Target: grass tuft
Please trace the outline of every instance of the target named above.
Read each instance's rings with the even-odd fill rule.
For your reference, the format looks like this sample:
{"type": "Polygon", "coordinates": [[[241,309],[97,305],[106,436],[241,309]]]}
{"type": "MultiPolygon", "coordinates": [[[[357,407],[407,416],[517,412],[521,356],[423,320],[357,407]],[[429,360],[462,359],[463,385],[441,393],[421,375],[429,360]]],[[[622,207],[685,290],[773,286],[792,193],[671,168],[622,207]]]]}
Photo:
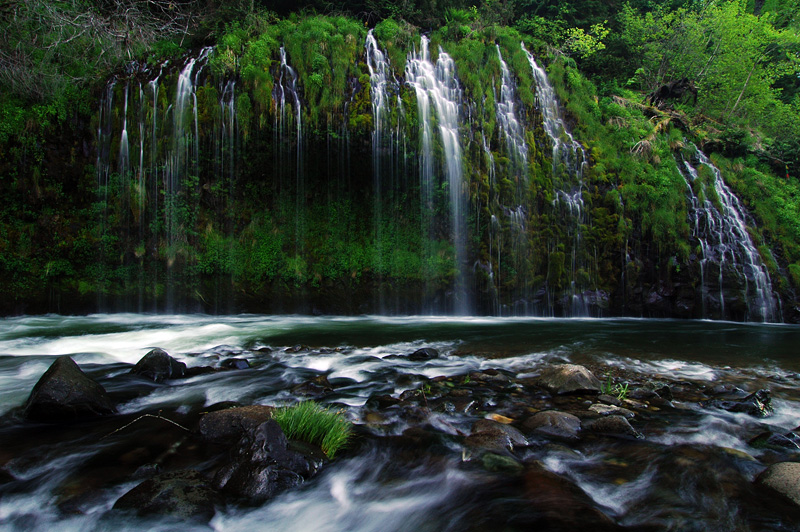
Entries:
{"type": "Polygon", "coordinates": [[[323,407],[312,401],[306,401],[291,406],[279,408],[273,413],[273,417],[289,439],[301,440],[319,446],[328,458],[333,458],[336,452],[346,445],[351,435],[352,424],[346,420],[341,411],[335,412],[323,407]]]}

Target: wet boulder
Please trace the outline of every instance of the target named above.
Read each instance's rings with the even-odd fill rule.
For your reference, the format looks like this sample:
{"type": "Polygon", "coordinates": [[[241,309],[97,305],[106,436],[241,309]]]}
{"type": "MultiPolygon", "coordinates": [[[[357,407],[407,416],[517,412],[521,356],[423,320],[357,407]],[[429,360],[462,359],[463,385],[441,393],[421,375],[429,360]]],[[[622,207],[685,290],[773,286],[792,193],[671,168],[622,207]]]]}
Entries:
{"type": "Polygon", "coordinates": [[[601,389],[601,382],[584,366],[572,364],[560,364],[546,367],[541,373],[538,379],[537,383],[541,386],[547,389],[552,393],[560,394],[581,393],[599,393],[601,389]]]}
{"type": "Polygon", "coordinates": [[[542,463],[535,462],[529,465],[523,476],[526,507],[521,509],[525,513],[520,516],[520,521],[525,523],[528,530],[572,531],[582,530],[590,530],[594,532],[627,530],[615,524],[609,517],[602,513],[589,495],[567,478],[547,470],[542,463]]]}
{"type": "Polygon", "coordinates": [[[800,463],[792,462],[782,462],[771,465],[756,478],[755,482],[755,486],[760,489],[772,494],[776,494],[790,501],[796,505],[800,506],[800,463]]]}
{"type": "Polygon", "coordinates": [[[86,375],[69,356],[61,356],[56,359],[35,385],[25,405],[25,415],[29,420],[58,421],[90,418],[115,413],[115,404],[101,385],[86,375]]]}
{"type": "Polygon", "coordinates": [[[524,421],[522,426],[525,431],[541,435],[550,438],[566,441],[575,441],[579,439],[579,435],[581,428],[581,422],[579,418],[571,414],[557,411],[541,411],[524,421]]]}
{"type": "Polygon", "coordinates": [[[132,510],[141,516],[153,515],[168,516],[183,520],[190,520],[202,522],[208,522],[213,518],[218,497],[217,493],[210,487],[206,478],[198,472],[193,470],[186,470],[160,474],[139,484],[116,501],[113,509],[124,510],[132,510]]]}
{"type": "Polygon", "coordinates": [[[594,404],[589,407],[589,410],[601,416],[615,415],[619,415],[626,418],[631,419],[635,417],[635,413],[628,409],[613,405],[599,404],[594,404]]]}
{"type": "Polygon", "coordinates": [[[773,409],[771,403],[771,396],[769,390],[765,389],[761,389],[741,399],[727,400],[713,400],[700,403],[705,407],[716,408],[730,412],[739,413],[745,413],[755,417],[768,417],[772,415],[773,409]]]}
{"type": "Polygon", "coordinates": [[[214,487],[234,496],[241,497],[253,503],[263,502],[282,492],[297,486],[315,474],[323,463],[320,459],[291,450],[287,439],[278,423],[271,419],[252,430],[247,431],[234,450],[232,461],[218,471],[214,478],[214,487]]]}
{"type": "Polygon", "coordinates": [[[434,359],[439,357],[439,351],[434,348],[422,348],[412,353],[408,356],[409,360],[414,361],[424,361],[434,359]]]}
{"type": "Polygon", "coordinates": [[[228,408],[208,413],[203,416],[199,423],[199,434],[207,441],[214,443],[235,443],[247,432],[253,430],[267,420],[271,419],[274,407],[263,405],[252,405],[242,407],[228,408]]]}
{"type": "Polygon", "coordinates": [[[778,451],[783,451],[787,449],[794,451],[800,451],[800,436],[794,431],[784,434],[780,434],[767,431],[754,437],[748,442],[750,446],[760,449],[770,449],[778,451]]]}
{"type": "Polygon", "coordinates": [[[249,369],[251,366],[249,362],[245,359],[241,358],[229,358],[224,360],[220,363],[220,367],[226,369],[233,369],[238,370],[249,369]]]}
{"type": "Polygon", "coordinates": [[[626,418],[621,415],[609,415],[592,421],[586,424],[586,429],[592,432],[618,436],[624,436],[638,438],[644,438],[638,431],[636,431],[626,418]]]}
{"type": "Polygon", "coordinates": [[[516,448],[528,446],[528,442],[523,433],[510,425],[501,423],[487,419],[483,419],[475,422],[472,427],[471,434],[465,438],[464,442],[466,446],[479,450],[500,451],[512,451],[516,448]]]}
{"type": "Polygon", "coordinates": [[[130,373],[141,376],[158,383],[168,379],[172,379],[184,377],[186,373],[186,364],[177,360],[172,357],[165,351],[159,348],[155,348],[146,354],[132,369],[130,373]]]}

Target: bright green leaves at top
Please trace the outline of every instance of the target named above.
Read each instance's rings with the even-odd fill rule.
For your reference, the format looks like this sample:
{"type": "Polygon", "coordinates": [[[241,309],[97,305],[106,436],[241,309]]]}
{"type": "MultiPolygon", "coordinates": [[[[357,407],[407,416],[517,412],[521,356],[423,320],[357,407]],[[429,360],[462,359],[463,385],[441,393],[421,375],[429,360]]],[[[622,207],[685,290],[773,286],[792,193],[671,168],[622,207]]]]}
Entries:
{"type": "Polygon", "coordinates": [[[570,28],[565,31],[565,40],[562,46],[562,50],[569,55],[576,55],[582,59],[590,56],[601,50],[605,49],[605,44],[601,41],[609,35],[610,30],[603,25],[608,22],[593,24],[587,33],[583,28],[570,28]]]}

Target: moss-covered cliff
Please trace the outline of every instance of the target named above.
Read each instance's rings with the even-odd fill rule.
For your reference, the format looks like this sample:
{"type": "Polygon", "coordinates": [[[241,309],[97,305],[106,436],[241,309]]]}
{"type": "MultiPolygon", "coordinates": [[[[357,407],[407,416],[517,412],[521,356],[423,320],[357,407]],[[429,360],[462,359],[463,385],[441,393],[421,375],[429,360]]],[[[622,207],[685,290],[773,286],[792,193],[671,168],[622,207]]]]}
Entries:
{"type": "MultiPolygon", "coordinates": [[[[388,67],[385,79],[378,76],[367,50],[368,24],[345,16],[253,14],[217,30],[211,47],[185,50],[165,46],[107,77],[81,105],[41,110],[40,118],[5,128],[0,186],[7,200],[0,211],[0,264],[4,312],[156,310],[361,313],[452,312],[460,309],[479,314],[616,315],[795,320],[800,280],[800,226],[797,178],[775,174],[775,152],[764,149],[762,132],[740,137],[701,116],[686,96],[657,101],[612,79],[582,75],[575,58],[590,72],[597,67],[596,51],[583,57],[577,32],[558,50],[546,43],[528,20],[516,28],[495,24],[477,10],[451,10],[439,28],[426,32],[434,80],[440,53],[452,58],[455,68],[459,180],[453,182],[441,108],[424,115],[420,97],[436,104],[434,89],[413,80],[406,66],[422,47],[420,28],[401,19],[385,18],[371,31],[388,67]],[[741,202],[741,221],[754,254],[708,232],[727,230],[726,205],[714,185],[715,167],[741,202]],[[459,217],[463,217],[463,253],[457,240],[459,217]],[[547,67],[546,83],[535,77],[539,65],[547,67]],[[758,287],[766,274],[771,287],[768,294],[758,287]],[[544,99],[549,89],[556,98],[552,109],[544,99]],[[562,52],[575,46],[574,59],[562,52]]],[[[22,100],[5,96],[4,121],[22,100]]],[[[626,13],[632,28],[636,13],[626,13]]]]}

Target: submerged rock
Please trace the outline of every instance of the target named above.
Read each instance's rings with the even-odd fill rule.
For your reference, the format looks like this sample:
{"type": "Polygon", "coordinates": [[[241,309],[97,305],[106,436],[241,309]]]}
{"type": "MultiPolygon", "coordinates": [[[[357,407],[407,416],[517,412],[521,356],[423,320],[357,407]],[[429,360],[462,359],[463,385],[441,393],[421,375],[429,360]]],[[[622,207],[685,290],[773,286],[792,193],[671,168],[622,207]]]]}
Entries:
{"type": "Polygon", "coordinates": [[[422,361],[434,359],[439,357],[439,351],[434,348],[422,348],[412,353],[408,356],[409,360],[414,361],[422,361]]]}
{"type": "Polygon", "coordinates": [[[187,470],[161,474],[139,484],[116,501],[113,509],[134,510],[139,516],[152,515],[172,516],[176,518],[208,522],[216,513],[214,507],[218,498],[217,493],[210,487],[206,478],[198,472],[193,470],[187,470]]]}
{"type": "Polygon", "coordinates": [[[486,452],[481,459],[482,464],[487,471],[511,474],[517,474],[524,471],[524,466],[515,459],[505,455],[501,455],[491,452],[486,452]]]}
{"type": "Polygon", "coordinates": [[[132,368],[130,373],[142,376],[157,383],[167,379],[172,379],[184,377],[186,373],[186,364],[177,360],[172,357],[165,351],[159,348],[155,348],[148,353],[132,368]]]}
{"type": "Polygon", "coordinates": [[[25,415],[28,419],[48,421],[61,421],[95,417],[115,413],[115,404],[101,385],[86,375],[69,356],[61,356],[56,359],[35,385],[25,405],[25,415]]]}
{"type": "Polygon", "coordinates": [[[771,465],[756,478],[755,485],[765,490],[779,495],[787,499],[796,505],[800,507],[800,463],[792,462],[782,462],[771,465]]]}
{"type": "Polygon", "coordinates": [[[561,364],[548,367],[543,370],[540,375],[537,382],[541,386],[556,394],[564,394],[584,392],[599,393],[601,388],[601,383],[588,369],[583,366],[572,364],[561,364]]]}
{"type": "Polygon", "coordinates": [[[234,369],[238,370],[249,369],[251,366],[248,360],[241,358],[230,358],[223,360],[220,364],[220,368],[230,369],[234,369]]]}
{"type": "Polygon", "coordinates": [[[259,425],[272,417],[274,407],[263,405],[253,405],[225,409],[207,413],[201,419],[199,423],[199,432],[204,439],[213,443],[233,443],[239,440],[247,431],[255,429],[259,425]]]}
{"type": "Polygon", "coordinates": [[[321,461],[289,449],[288,440],[277,422],[270,419],[252,430],[247,431],[235,449],[232,462],[218,471],[214,478],[214,487],[236,496],[245,498],[252,502],[263,502],[288,489],[295,487],[314,475],[322,465],[321,461]]]}
{"type": "Polygon", "coordinates": [[[548,470],[539,461],[530,464],[524,474],[525,499],[528,505],[526,509],[528,530],[542,530],[565,531],[590,530],[594,532],[624,530],[598,509],[590,496],[568,479],[548,470]]]}
{"type": "Polygon", "coordinates": [[[579,418],[571,414],[557,411],[543,411],[535,414],[523,422],[523,429],[529,432],[536,433],[548,437],[566,441],[575,441],[579,439],[579,435],[581,428],[581,422],[579,418]]]}

